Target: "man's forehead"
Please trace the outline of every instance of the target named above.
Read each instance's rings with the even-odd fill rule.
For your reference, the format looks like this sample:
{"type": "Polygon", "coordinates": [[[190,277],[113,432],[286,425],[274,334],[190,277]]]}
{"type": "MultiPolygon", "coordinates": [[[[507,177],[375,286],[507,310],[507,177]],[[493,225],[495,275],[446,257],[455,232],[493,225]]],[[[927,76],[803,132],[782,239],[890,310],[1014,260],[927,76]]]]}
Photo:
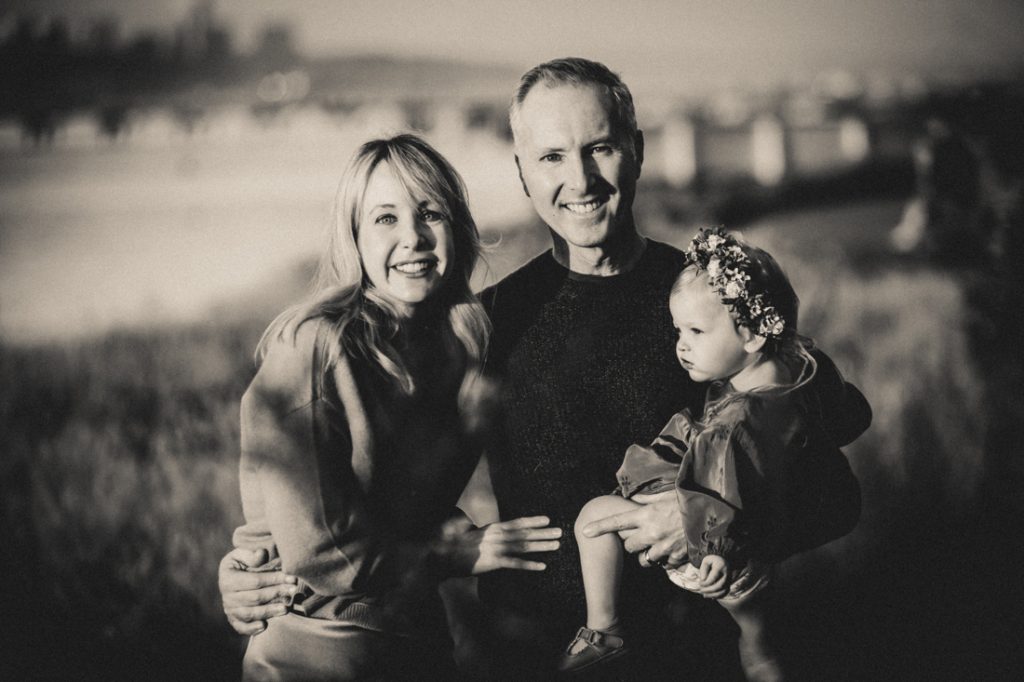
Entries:
{"type": "Polygon", "coordinates": [[[549,83],[542,82],[533,87],[524,99],[520,108],[519,120],[520,130],[534,145],[545,146],[547,141],[553,143],[567,131],[584,132],[591,136],[607,136],[613,133],[613,108],[611,99],[603,89],[591,84],[549,83]]]}

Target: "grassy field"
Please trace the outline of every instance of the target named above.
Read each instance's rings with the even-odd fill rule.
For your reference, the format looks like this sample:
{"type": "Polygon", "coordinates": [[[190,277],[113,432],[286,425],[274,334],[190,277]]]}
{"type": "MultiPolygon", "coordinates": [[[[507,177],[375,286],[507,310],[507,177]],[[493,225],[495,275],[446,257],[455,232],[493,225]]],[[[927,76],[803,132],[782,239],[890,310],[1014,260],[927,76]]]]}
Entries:
{"type": "MultiPolygon", "coordinates": [[[[782,579],[789,652],[805,679],[1012,679],[1021,618],[1005,599],[1021,553],[1015,549],[1013,519],[1020,517],[1021,466],[1011,457],[1024,416],[1019,392],[1020,364],[1011,351],[1022,335],[999,297],[1007,292],[978,273],[943,271],[886,256],[884,236],[899,211],[898,203],[876,202],[770,217],[746,228],[750,240],[769,247],[786,267],[804,301],[803,324],[872,401],[875,425],[847,452],[864,488],[864,521],[850,537],[786,563],[782,579]]],[[[0,519],[7,569],[2,593],[7,624],[0,673],[4,679],[230,679],[235,676],[243,644],[223,622],[216,585],[216,565],[241,517],[237,490],[238,400],[253,372],[252,350],[269,313],[262,311],[189,326],[109,335],[71,344],[0,348],[0,519]]],[[[544,232],[532,229],[507,236],[495,249],[489,277],[499,276],[541,247],[544,232]]],[[[693,231],[652,213],[643,222],[652,236],[682,244],[693,231]]]]}

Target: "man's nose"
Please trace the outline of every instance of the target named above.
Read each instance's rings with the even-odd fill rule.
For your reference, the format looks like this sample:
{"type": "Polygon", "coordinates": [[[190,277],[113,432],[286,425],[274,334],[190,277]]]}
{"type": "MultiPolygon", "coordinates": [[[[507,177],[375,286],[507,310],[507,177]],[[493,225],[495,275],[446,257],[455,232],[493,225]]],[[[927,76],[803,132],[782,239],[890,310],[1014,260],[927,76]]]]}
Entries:
{"type": "Polygon", "coordinates": [[[567,167],[568,176],[566,182],[570,189],[581,192],[588,190],[595,168],[592,159],[584,155],[572,155],[569,160],[567,167]]]}

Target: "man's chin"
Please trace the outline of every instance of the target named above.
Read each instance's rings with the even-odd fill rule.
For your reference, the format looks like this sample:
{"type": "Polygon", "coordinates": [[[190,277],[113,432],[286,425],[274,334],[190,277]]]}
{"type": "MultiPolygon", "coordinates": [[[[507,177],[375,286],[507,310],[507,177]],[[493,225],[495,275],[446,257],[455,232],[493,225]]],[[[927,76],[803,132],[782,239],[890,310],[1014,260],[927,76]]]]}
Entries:
{"type": "Polygon", "coordinates": [[[605,223],[599,223],[594,225],[584,226],[578,225],[566,226],[565,229],[556,232],[560,237],[570,245],[577,248],[593,248],[600,247],[606,244],[609,240],[610,231],[605,223]]]}

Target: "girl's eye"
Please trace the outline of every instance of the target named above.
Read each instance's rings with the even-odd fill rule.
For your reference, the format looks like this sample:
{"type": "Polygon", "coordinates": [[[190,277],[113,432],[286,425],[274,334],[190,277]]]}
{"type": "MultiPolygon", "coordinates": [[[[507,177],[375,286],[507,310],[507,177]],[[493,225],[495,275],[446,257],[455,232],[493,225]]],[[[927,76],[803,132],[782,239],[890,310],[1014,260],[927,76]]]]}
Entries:
{"type": "Polygon", "coordinates": [[[385,213],[378,216],[377,217],[374,222],[377,224],[394,224],[397,220],[395,216],[389,213],[385,213]]]}
{"type": "Polygon", "coordinates": [[[421,212],[421,219],[427,222],[438,222],[443,220],[444,216],[440,213],[436,211],[429,210],[425,210],[421,212]]]}
{"type": "Polygon", "coordinates": [[[692,328],[691,327],[690,332],[696,335],[702,334],[704,332],[701,330],[696,328],[692,328]]]}

